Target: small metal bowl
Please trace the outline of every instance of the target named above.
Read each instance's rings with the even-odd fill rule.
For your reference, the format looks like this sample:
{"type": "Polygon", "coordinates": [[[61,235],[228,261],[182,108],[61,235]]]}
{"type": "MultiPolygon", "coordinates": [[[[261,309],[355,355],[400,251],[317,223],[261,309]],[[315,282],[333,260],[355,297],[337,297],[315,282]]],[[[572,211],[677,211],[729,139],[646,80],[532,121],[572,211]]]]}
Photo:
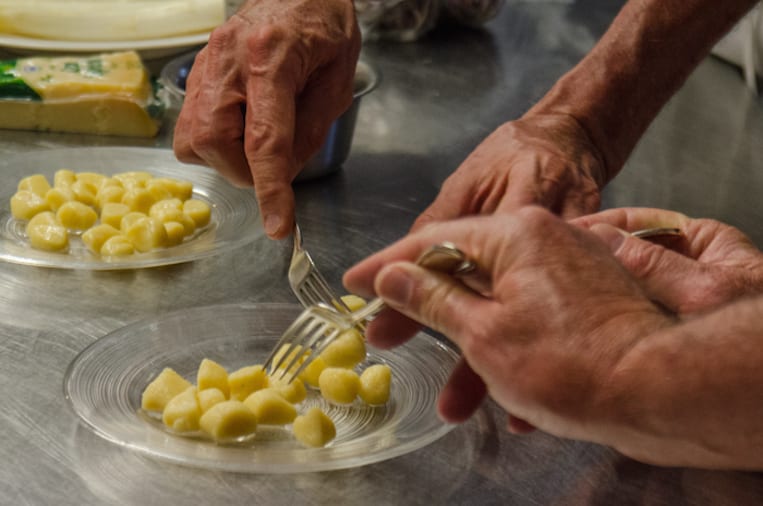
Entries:
{"type": "MultiPolygon", "coordinates": [[[[337,171],[346,160],[350,152],[360,102],[362,97],[370,92],[379,84],[379,72],[363,60],[357,63],[354,85],[354,99],[350,108],[334,121],[322,146],[318,152],[306,165],[294,181],[305,181],[324,176],[337,171]]],[[[162,68],[160,75],[160,82],[173,102],[181,104],[185,96],[186,80],[193,64],[197,51],[193,51],[173,59],[162,68]]]]}

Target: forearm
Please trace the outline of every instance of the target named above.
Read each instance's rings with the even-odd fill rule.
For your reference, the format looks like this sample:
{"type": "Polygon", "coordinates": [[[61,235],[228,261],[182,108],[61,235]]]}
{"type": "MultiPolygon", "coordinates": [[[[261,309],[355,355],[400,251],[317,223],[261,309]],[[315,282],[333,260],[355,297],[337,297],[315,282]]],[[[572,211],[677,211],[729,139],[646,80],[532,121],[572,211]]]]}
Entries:
{"type": "Polygon", "coordinates": [[[619,364],[609,383],[607,412],[613,416],[610,444],[629,456],[655,464],[715,468],[763,469],[763,334],[763,296],[737,302],[701,317],[653,334],[634,347],[619,364]]]}
{"type": "Polygon", "coordinates": [[[630,0],[625,5],[602,38],[580,63],[560,79],[544,98],[529,113],[562,113],[572,115],[580,124],[600,151],[606,166],[605,180],[611,180],[620,169],[641,136],[658,112],[715,44],[758,0],[630,0]]]}

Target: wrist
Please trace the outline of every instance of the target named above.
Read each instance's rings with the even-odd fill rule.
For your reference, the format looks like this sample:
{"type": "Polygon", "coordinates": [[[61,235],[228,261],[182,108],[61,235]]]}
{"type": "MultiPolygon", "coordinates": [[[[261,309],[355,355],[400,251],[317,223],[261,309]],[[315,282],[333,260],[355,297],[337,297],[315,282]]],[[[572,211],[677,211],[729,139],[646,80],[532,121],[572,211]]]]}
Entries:
{"type": "Polygon", "coordinates": [[[759,317],[763,308],[763,297],[740,300],[698,318],[656,329],[638,342],[618,363],[606,380],[606,396],[600,406],[609,414],[604,439],[600,441],[635,459],[659,465],[747,469],[763,469],[763,430],[759,422],[763,414],[760,398],[761,372],[760,365],[763,354],[760,344],[759,317]]]}
{"type": "Polygon", "coordinates": [[[604,35],[580,63],[559,79],[546,96],[532,108],[532,112],[569,114],[580,124],[600,152],[605,164],[605,179],[610,180],[618,173],[650,123],[697,65],[709,52],[713,44],[756,2],[752,0],[731,0],[722,3],[709,0],[630,0],[624,6],[604,35]]]}

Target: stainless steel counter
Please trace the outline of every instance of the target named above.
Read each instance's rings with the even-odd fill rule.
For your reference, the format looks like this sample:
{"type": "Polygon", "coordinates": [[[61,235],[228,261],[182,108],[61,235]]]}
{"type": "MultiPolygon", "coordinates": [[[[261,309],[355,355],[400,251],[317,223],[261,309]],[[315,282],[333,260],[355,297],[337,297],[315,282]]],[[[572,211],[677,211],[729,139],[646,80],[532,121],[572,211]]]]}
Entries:
{"type": "MultiPolygon", "coordinates": [[[[291,245],[262,239],[245,248],[183,265],[126,272],[83,272],[0,264],[0,504],[17,505],[280,504],[461,505],[556,504],[742,505],[763,503],[763,474],[658,468],[638,463],[598,445],[563,440],[541,433],[515,437],[504,431],[505,415],[491,403],[486,404],[472,420],[422,450],[384,462],[350,470],[294,475],[254,475],[204,471],[155,461],[108,443],[80,425],[61,394],[65,368],[79,351],[103,335],[134,320],[184,308],[236,301],[293,302],[285,277],[291,245]]],[[[384,77],[379,88],[362,101],[353,150],[343,169],[331,177],[297,186],[298,213],[307,246],[327,277],[338,286],[344,268],[404,234],[416,216],[433,198],[440,183],[484,136],[502,122],[520,114],[587,51],[606,28],[619,1],[535,2],[513,2],[484,30],[442,29],[421,42],[409,44],[378,43],[365,47],[363,57],[379,67],[384,77]]],[[[605,192],[605,207],[639,205],[673,208],[694,216],[716,217],[739,227],[763,247],[763,147],[763,102],[749,93],[736,69],[713,58],[705,60],[648,131],[621,175],[605,192]]],[[[134,145],[167,148],[170,144],[170,123],[156,140],[145,141],[0,131],[0,156],[26,150],[89,145],[134,145]]],[[[156,69],[164,62],[148,62],[156,69]]]]}

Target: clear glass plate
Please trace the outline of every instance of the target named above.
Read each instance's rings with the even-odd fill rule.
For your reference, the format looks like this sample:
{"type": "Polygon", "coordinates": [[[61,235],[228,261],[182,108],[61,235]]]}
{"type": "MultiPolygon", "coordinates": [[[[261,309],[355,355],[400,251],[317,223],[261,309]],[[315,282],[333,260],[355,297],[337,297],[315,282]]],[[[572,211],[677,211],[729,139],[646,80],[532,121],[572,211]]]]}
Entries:
{"type": "Polygon", "coordinates": [[[93,270],[109,270],[142,268],[181,263],[201,258],[251,242],[264,234],[254,193],[251,189],[236,188],[210,168],[179,163],[171,150],[154,148],[116,147],[93,147],[89,148],[68,148],[32,151],[0,159],[0,259],[16,263],[46,267],[93,270]],[[191,181],[194,186],[194,197],[206,201],[212,208],[212,219],[209,225],[177,246],[106,261],[88,251],[78,237],[72,236],[70,249],[68,253],[50,252],[33,249],[28,243],[25,232],[25,222],[14,219],[10,212],[10,200],[22,178],[32,174],[45,174],[52,185],[53,175],[61,167],[76,171],[91,171],[106,174],[142,170],[156,175],[191,181]]]}
{"type": "Polygon", "coordinates": [[[335,421],[338,436],[324,448],[305,448],[293,438],[289,428],[268,428],[246,444],[225,447],[204,439],[194,439],[172,434],[158,421],[145,415],[140,408],[142,390],[165,367],[170,367],[194,383],[199,362],[204,358],[212,359],[231,371],[247,365],[262,363],[282,332],[300,312],[301,307],[295,304],[235,304],[192,308],[128,325],[98,340],[80,353],[69,366],[64,379],[64,392],[71,406],[87,427],[107,440],[149,456],[184,465],[219,470],[260,473],[290,473],[350,468],[385,460],[419,449],[446,434],[453,426],[442,422],[436,414],[436,399],[458,359],[456,351],[423,331],[405,345],[391,350],[369,349],[366,363],[387,363],[392,369],[393,381],[390,401],[383,407],[370,407],[358,403],[345,407],[332,406],[315,391],[310,391],[298,410],[318,405],[335,421]]]}

